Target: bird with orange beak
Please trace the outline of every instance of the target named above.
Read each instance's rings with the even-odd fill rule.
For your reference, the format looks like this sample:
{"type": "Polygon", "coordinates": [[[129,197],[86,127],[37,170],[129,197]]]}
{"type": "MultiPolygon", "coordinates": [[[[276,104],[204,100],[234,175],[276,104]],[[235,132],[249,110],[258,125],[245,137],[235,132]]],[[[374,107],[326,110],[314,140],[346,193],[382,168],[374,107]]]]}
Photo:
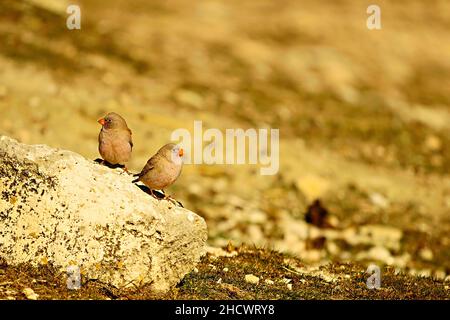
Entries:
{"type": "Polygon", "coordinates": [[[130,159],[133,147],[132,136],[132,132],[128,127],[125,119],[118,114],[113,112],[111,112],[104,117],[98,120],[98,121],[102,126],[98,139],[99,143],[99,152],[104,161],[112,165],[123,165],[127,172],[126,164],[130,159]]]}
{"type": "MultiPolygon", "coordinates": [[[[150,158],[142,170],[137,179],[132,182],[142,181],[149,189],[153,197],[160,199],[154,195],[153,190],[162,190],[173,184],[181,174],[182,168],[184,151],[182,147],[173,143],[169,143],[160,148],[156,154],[150,158]]],[[[167,196],[163,199],[171,198],[167,196]]]]}

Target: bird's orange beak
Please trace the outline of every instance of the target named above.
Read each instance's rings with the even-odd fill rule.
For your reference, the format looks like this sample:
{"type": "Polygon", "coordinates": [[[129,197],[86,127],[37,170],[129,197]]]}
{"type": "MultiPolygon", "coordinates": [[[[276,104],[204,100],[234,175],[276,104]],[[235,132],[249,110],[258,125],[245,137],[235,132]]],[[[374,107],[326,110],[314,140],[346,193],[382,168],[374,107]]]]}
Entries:
{"type": "Polygon", "coordinates": [[[97,122],[103,126],[104,126],[106,122],[104,118],[100,118],[97,122]]]}
{"type": "Polygon", "coordinates": [[[178,153],[181,158],[184,154],[184,150],[181,148],[180,147],[179,153],[178,153]]]}

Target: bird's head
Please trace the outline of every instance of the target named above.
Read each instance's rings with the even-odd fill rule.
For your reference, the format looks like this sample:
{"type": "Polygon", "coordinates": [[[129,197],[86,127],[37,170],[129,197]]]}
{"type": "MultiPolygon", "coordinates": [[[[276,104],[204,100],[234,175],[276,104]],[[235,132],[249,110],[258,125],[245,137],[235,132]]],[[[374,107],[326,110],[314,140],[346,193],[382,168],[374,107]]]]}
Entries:
{"type": "Polygon", "coordinates": [[[103,128],[108,129],[124,129],[128,128],[126,122],[119,114],[112,112],[108,113],[105,117],[98,119],[98,123],[102,125],[103,128]]]}
{"type": "Polygon", "coordinates": [[[184,151],[181,145],[170,143],[164,146],[160,149],[158,153],[162,153],[168,160],[176,164],[182,164],[183,160],[184,151]]]}

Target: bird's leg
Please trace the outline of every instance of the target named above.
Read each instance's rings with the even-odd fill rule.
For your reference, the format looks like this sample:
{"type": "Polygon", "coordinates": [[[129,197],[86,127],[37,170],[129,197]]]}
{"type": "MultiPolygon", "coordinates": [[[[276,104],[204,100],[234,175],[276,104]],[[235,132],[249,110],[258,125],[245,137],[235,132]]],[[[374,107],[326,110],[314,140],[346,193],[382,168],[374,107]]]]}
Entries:
{"type": "Polygon", "coordinates": [[[166,195],[165,191],[161,189],[162,192],[164,196],[163,200],[164,199],[165,200],[169,200],[173,198],[169,195],[166,195]]]}
{"type": "Polygon", "coordinates": [[[158,199],[160,199],[154,194],[152,189],[150,189],[150,195],[155,198],[158,199]]]}
{"type": "Polygon", "coordinates": [[[161,189],[160,191],[163,193],[164,197],[165,198],[158,198],[161,200],[166,200],[170,202],[171,202],[177,206],[184,207],[181,202],[178,201],[169,195],[166,195],[165,191],[161,189]]]}
{"type": "Polygon", "coordinates": [[[158,200],[162,200],[166,198],[162,198],[158,197],[158,195],[154,193],[154,190],[149,188],[147,189],[150,191],[144,191],[148,194],[149,194],[153,197],[158,200]]]}
{"type": "Polygon", "coordinates": [[[132,175],[132,174],[125,165],[122,169],[124,173],[129,174],[127,175],[132,175]]]}

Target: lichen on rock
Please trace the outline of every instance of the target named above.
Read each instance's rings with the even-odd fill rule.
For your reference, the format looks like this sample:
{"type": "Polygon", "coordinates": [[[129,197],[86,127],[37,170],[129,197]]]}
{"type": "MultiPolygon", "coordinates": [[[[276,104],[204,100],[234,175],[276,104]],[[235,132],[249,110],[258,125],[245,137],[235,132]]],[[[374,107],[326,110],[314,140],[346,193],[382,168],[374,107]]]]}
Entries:
{"type": "Polygon", "coordinates": [[[0,256],[9,264],[29,263],[34,266],[51,264],[65,270],[71,265],[79,266],[83,279],[96,279],[117,287],[139,286],[149,283],[154,291],[166,291],[178,283],[186,273],[192,270],[204,252],[207,235],[205,220],[197,215],[168,201],[156,200],[131,183],[132,177],[118,169],[114,170],[94,163],[73,152],[56,149],[43,145],[26,145],[4,136],[0,140],[0,256]]]}

